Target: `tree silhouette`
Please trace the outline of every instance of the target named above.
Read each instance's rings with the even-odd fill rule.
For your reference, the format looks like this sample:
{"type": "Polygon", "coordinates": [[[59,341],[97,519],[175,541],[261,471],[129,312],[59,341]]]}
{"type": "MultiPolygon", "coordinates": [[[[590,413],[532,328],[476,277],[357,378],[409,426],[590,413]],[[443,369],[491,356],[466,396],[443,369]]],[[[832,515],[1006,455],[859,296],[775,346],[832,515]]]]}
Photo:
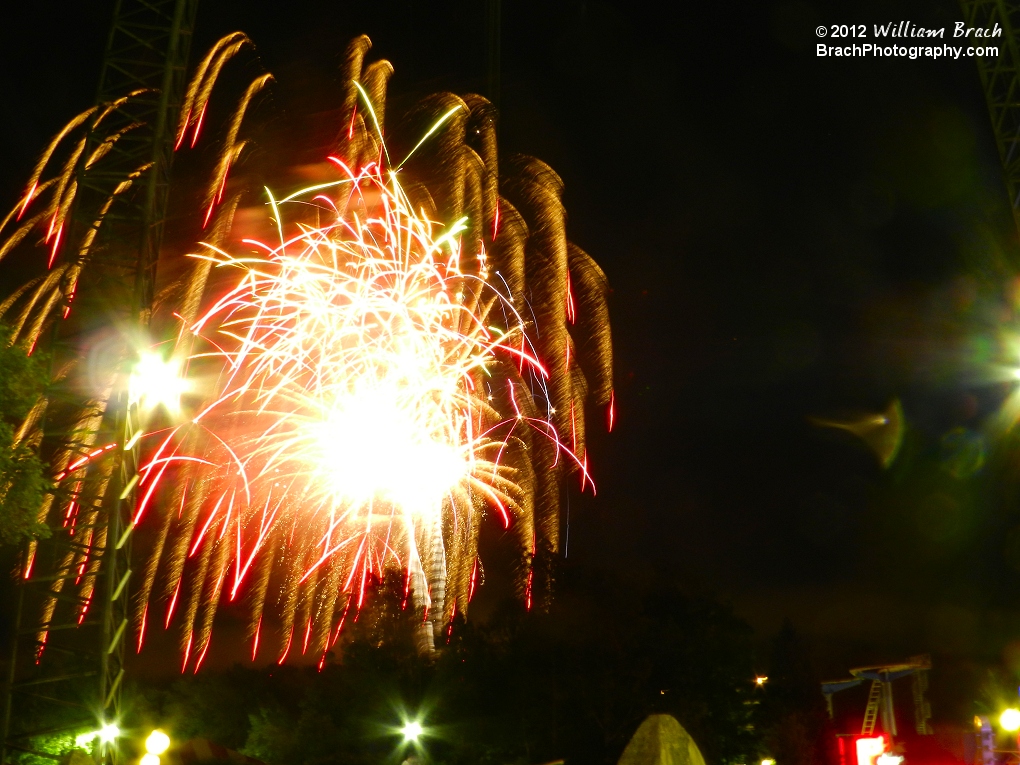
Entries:
{"type": "Polygon", "coordinates": [[[764,699],[760,707],[761,724],[766,755],[775,759],[778,765],[834,765],[837,760],[834,731],[828,717],[819,682],[811,666],[807,648],[788,620],[784,620],[781,630],[774,642],[764,699]]]}

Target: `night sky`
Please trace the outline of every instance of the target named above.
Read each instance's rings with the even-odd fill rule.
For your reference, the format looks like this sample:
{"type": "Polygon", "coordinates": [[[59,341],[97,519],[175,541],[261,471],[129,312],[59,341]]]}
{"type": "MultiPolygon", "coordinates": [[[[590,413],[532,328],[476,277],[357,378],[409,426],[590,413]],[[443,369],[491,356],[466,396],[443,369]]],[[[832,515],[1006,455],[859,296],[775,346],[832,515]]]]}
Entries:
{"type": "MultiPolygon", "coordinates": [[[[816,25],[904,21],[949,29],[960,16],[955,3],[944,1],[661,3],[595,0],[504,0],[500,151],[530,153],[550,163],[565,180],[570,236],[603,266],[611,282],[619,427],[609,436],[593,436],[591,460],[599,496],[570,497],[569,557],[613,568],[673,567],[694,586],[720,595],[767,638],[786,616],[811,640],[819,673],[838,677],[850,667],[930,652],[946,666],[1000,661],[1020,634],[1020,502],[1015,465],[1020,444],[994,431],[992,421],[1011,389],[1001,381],[1012,330],[1020,253],[974,60],[818,59],[816,25]],[[846,417],[883,410],[897,396],[907,417],[903,448],[887,471],[854,435],[810,424],[809,417],[846,417]]],[[[294,138],[341,102],[337,65],[347,39],[364,31],[376,42],[372,54],[394,62],[391,96],[485,89],[484,5],[478,0],[260,3],[202,1],[193,58],[223,33],[242,28],[258,46],[240,68],[246,76],[269,69],[278,79],[257,114],[294,138]]],[[[26,3],[0,25],[0,207],[12,205],[43,143],[71,116],[92,103],[113,2],[26,3]]]]}

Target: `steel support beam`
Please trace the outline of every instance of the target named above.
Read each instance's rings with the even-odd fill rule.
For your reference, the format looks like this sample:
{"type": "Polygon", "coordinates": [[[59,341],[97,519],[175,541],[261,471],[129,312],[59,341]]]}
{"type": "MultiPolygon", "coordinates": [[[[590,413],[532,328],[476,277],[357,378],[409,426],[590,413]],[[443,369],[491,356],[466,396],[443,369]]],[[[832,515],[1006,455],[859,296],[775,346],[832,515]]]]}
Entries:
{"type": "Polygon", "coordinates": [[[992,30],[996,24],[1002,29],[1002,37],[988,38],[988,43],[998,47],[999,53],[996,58],[977,57],[976,61],[1004,174],[1004,179],[1015,224],[1020,233],[1020,42],[1015,34],[1020,30],[1020,3],[1003,0],[959,0],[966,26],[992,30]]]}
{"type": "MultiPolygon", "coordinates": [[[[135,350],[131,341],[144,334],[148,322],[168,200],[176,128],[198,0],[117,0],[97,91],[97,114],[105,114],[101,124],[93,123],[76,177],[78,188],[71,224],[83,236],[91,229],[96,238],[77,287],[72,320],[62,323],[54,335],[53,354],[87,361],[91,344],[105,332],[114,347],[109,359],[118,370],[104,412],[93,432],[70,434],[73,444],[117,443],[114,460],[103,468],[89,468],[83,480],[101,488],[93,523],[76,529],[52,519],[53,535],[31,550],[31,573],[21,579],[14,640],[4,689],[0,765],[17,761],[18,753],[35,751],[38,737],[91,728],[120,719],[126,641],[128,636],[131,533],[137,468],[137,414],[129,401],[125,383],[135,350]],[[116,134],[101,161],[87,168],[84,160],[116,134]],[[117,192],[128,179],[132,182],[127,192],[117,192]]],[[[98,754],[105,765],[117,765],[118,748],[104,745],[98,754]]],[[[47,438],[69,440],[67,432],[49,434],[47,438]]]]}

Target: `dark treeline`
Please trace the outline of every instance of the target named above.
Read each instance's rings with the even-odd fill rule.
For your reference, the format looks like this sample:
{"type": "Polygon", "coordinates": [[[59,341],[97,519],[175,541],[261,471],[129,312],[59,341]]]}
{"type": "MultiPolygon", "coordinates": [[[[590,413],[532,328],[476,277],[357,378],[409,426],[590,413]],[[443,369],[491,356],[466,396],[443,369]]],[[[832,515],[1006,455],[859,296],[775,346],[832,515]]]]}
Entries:
{"type": "Polygon", "coordinates": [[[433,656],[419,656],[414,635],[421,616],[400,608],[404,597],[398,578],[377,584],[369,604],[322,669],[297,667],[236,668],[134,689],[133,723],[139,729],[161,724],[178,741],[201,736],[274,765],[313,765],[399,762],[417,752],[403,741],[398,729],[406,720],[420,720],[426,731],[417,754],[425,761],[440,763],[539,763],[564,758],[569,763],[614,763],[644,717],[657,711],[672,714],[692,733],[710,765],[754,763],[774,749],[782,750],[784,765],[829,765],[831,736],[816,678],[811,674],[802,645],[787,628],[764,663],[777,682],[756,688],[753,634],[749,626],[712,597],[690,593],[664,576],[613,575],[567,567],[557,572],[556,597],[546,612],[527,611],[516,601],[508,601],[482,619],[456,620],[447,644],[433,656]]]}

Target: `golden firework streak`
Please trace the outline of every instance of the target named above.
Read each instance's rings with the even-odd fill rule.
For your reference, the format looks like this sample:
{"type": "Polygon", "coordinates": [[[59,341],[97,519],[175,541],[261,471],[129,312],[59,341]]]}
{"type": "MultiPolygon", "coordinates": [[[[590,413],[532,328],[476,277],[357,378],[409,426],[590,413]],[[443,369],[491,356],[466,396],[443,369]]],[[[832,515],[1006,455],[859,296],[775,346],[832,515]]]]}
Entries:
{"type": "MultiPolygon", "coordinates": [[[[190,327],[200,349],[189,359],[193,375],[216,378],[211,396],[189,422],[168,434],[142,469],[144,487],[136,522],[144,515],[158,485],[193,463],[203,466],[191,481],[208,485],[205,491],[183,488],[183,518],[201,517],[187,535],[174,535],[199,562],[210,554],[213,589],[201,597],[208,602],[242,597],[274,567],[286,582],[283,661],[295,630],[320,637],[311,650],[325,651],[337,601],[321,591],[340,581],[345,604],[354,596],[360,605],[367,579],[395,568],[405,569],[415,602],[442,627],[454,599],[468,595],[448,586],[447,547],[474,550],[482,512],[493,508],[507,527],[521,511],[521,490],[505,457],[521,427],[533,427],[569,458],[576,459],[549,421],[530,417],[518,408],[505,418],[490,403],[494,386],[506,385],[506,401],[532,395],[498,371],[508,365],[537,386],[549,378],[511,301],[484,277],[461,271],[460,254],[463,219],[443,231],[413,209],[394,172],[385,174],[375,163],[357,172],[333,158],[344,176],[331,197],[313,190],[270,205],[282,240],[277,246],[245,240],[258,254],[237,258],[211,246],[202,258],[218,269],[237,270],[239,280],[190,327]],[[287,208],[328,220],[325,225],[286,224],[280,215],[287,208]]],[[[189,624],[185,645],[204,652],[209,636],[206,628],[189,624]]],[[[176,592],[185,569],[181,566],[172,587],[176,592]]]]}
{"type": "MultiPolygon", "coordinates": [[[[205,242],[182,279],[166,285],[153,307],[153,327],[169,338],[157,352],[124,335],[117,342],[141,356],[129,392],[143,411],[165,410],[151,418],[138,482],[140,499],[131,528],[143,523],[136,550],[144,550],[135,597],[139,649],[154,602],[167,603],[161,622],[182,621],[183,665],[198,667],[208,651],[215,617],[221,602],[246,601],[254,659],[269,615],[280,662],[297,650],[325,657],[351,609],[361,609],[370,581],[398,569],[423,616],[422,648],[430,647],[456,613],[465,611],[479,578],[478,531],[488,515],[511,529],[522,551],[521,593],[530,608],[538,559],[559,549],[559,496],[562,477],[578,471],[582,487],[590,483],[585,452],[585,403],[612,406],[612,356],[604,276],[592,258],[566,240],[561,180],[545,163],[524,156],[497,161],[494,108],[481,96],[441,93],[422,100],[384,140],[389,62],[363,63],[371,42],[363,36],[349,44],[342,69],[346,85],[332,179],[277,200],[267,191],[275,240],[227,244],[244,184],[228,189],[228,176],[250,144],[240,131],[253,99],[272,79],[261,75],[247,87],[226,126],[221,152],[201,198],[205,242]]],[[[71,311],[91,262],[95,236],[112,204],[137,192],[133,183],[147,168],[128,173],[77,241],[61,236],[76,196],[75,167],[100,163],[130,127],[110,134],[87,158],[79,138],[54,176],[43,178],[59,146],[76,131],[100,129],[115,104],[78,115],[46,148],[22,197],[0,225],[15,227],[0,244],[0,256],[42,240],[48,271],[0,303],[0,316],[14,316],[12,341],[30,348],[71,311]]],[[[94,439],[106,420],[107,401],[127,382],[104,367],[89,371],[87,347],[58,360],[59,378],[82,399],[60,404],[56,417],[71,424],[67,440],[43,441],[39,412],[54,410],[54,402],[42,398],[18,432],[50,459],[60,492],[47,497],[38,517],[75,541],[76,554],[59,565],[79,570],[80,619],[89,607],[105,537],[93,532],[121,449],[94,439]]],[[[250,41],[240,32],[219,40],[195,71],[177,122],[177,146],[197,140],[219,72],[250,41]]],[[[32,550],[21,574],[32,577],[32,550]]],[[[160,272],[174,256],[161,253],[160,272]]]]}

